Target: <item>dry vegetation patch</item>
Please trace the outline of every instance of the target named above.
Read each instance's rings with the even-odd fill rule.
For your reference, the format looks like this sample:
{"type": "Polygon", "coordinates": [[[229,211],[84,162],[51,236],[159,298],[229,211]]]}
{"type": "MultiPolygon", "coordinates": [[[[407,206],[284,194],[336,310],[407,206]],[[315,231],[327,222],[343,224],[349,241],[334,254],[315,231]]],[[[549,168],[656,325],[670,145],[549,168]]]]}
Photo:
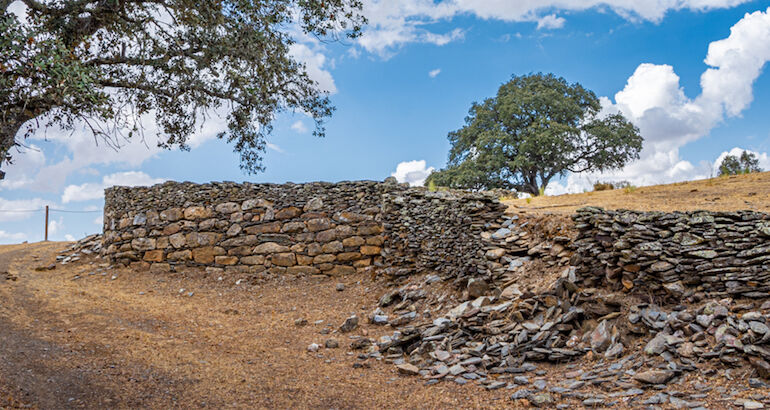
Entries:
{"type": "Polygon", "coordinates": [[[569,214],[584,206],[595,206],[610,209],[629,209],[645,211],[675,211],[698,210],[725,211],[750,210],[770,213],[770,172],[719,177],[710,179],[627,189],[606,190],[576,194],[536,197],[529,200],[520,199],[506,200],[510,212],[519,213],[523,212],[569,214]]]}

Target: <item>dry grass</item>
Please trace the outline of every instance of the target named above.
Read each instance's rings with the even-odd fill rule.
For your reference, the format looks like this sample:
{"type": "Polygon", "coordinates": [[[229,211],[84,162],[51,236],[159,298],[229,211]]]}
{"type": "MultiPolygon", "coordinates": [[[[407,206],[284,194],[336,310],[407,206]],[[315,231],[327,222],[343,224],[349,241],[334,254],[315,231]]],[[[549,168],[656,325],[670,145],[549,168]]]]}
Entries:
{"type": "MultiPolygon", "coordinates": [[[[0,400],[4,389],[17,399],[40,404],[44,408],[68,406],[137,408],[205,407],[224,408],[420,408],[508,407],[508,391],[484,392],[475,387],[447,383],[427,388],[416,378],[399,376],[392,365],[373,361],[371,369],[353,369],[352,364],[358,360],[348,349],[351,339],[346,334],[319,335],[319,331],[329,323],[335,330],[352,312],[365,317],[380,294],[369,279],[349,278],[344,292],[336,292],[334,279],[305,279],[252,285],[235,285],[235,276],[218,281],[196,272],[163,276],[121,269],[101,275],[93,265],[66,266],[39,273],[29,268],[50,263],[60,244],[0,247],[0,257],[12,258],[11,271],[20,278],[15,282],[0,283],[0,328],[13,330],[14,337],[0,351],[35,340],[41,344],[27,347],[45,352],[48,356],[26,355],[0,363],[0,400]],[[340,349],[322,349],[317,355],[306,352],[309,343],[322,343],[331,336],[340,341],[340,349]],[[54,378],[53,383],[26,379],[25,368],[36,368],[36,378],[54,378]],[[88,391],[73,391],[67,384],[87,385],[88,391]],[[295,327],[294,320],[301,317],[309,321],[306,327],[295,327]],[[43,389],[70,391],[46,397],[43,389]]],[[[354,335],[379,336],[389,330],[364,324],[354,335]]]]}
{"type": "Polygon", "coordinates": [[[532,198],[529,202],[523,199],[507,200],[510,212],[560,213],[568,214],[583,206],[597,206],[609,209],[630,209],[648,211],[654,210],[667,211],[701,210],[724,211],[747,210],[770,212],[770,172],[716,178],[663,185],[636,188],[632,190],[622,189],[575,194],[532,198]]]}

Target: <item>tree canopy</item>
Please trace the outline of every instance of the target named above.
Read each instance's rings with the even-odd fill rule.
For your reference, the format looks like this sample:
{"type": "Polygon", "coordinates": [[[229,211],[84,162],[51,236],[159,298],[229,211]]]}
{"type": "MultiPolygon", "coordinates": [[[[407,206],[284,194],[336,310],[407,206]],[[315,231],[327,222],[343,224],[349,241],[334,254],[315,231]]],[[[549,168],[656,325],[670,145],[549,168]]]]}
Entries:
{"type": "Polygon", "coordinates": [[[635,126],[618,113],[599,117],[601,106],[596,94],[577,83],[570,84],[564,79],[551,74],[538,73],[522,76],[513,76],[511,80],[500,86],[496,96],[472,105],[461,129],[449,133],[448,137],[451,145],[447,167],[430,175],[428,181],[440,186],[477,190],[498,188],[511,189],[538,195],[555,176],[570,172],[603,171],[622,167],[630,160],[639,158],[643,140],[635,126]]]}
{"type": "Polygon", "coordinates": [[[60,126],[68,130],[83,122],[96,138],[116,147],[127,138],[144,137],[140,117],[153,115],[157,126],[158,145],[164,148],[188,149],[188,140],[201,120],[215,112],[226,113],[227,127],[218,137],[234,144],[234,150],[240,154],[242,168],[252,172],[263,170],[262,157],[272,122],[278,113],[288,110],[309,114],[316,122],[315,135],[324,135],[323,121],[334,111],[328,97],[308,75],[304,66],[290,56],[293,35],[305,34],[325,39],[359,36],[366,19],[360,14],[361,0],[20,0],[27,8],[27,17],[21,19],[9,10],[13,0],[0,0],[0,162],[13,159],[11,149],[41,126],[60,126]]]}
{"type": "Polygon", "coordinates": [[[754,172],[760,172],[764,171],[759,166],[759,161],[754,153],[751,153],[747,151],[744,151],[740,156],[728,155],[720,163],[718,172],[720,176],[723,175],[731,175],[746,174],[754,172]]]}

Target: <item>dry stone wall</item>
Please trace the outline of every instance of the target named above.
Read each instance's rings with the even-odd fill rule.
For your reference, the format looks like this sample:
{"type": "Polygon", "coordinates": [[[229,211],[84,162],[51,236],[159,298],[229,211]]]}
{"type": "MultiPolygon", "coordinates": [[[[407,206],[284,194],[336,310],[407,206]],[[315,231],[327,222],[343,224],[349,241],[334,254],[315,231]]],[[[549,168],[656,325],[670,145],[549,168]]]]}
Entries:
{"type": "Polygon", "coordinates": [[[770,215],[751,211],[731,212],[664,212],[609,211],[598,208],[588,207],[578,211],[574,218],[579,235],[574,244],[577,251],[571,263],[578,267],[578,275],[589,285],[609,284],[623,287],[627,289],[640,288],[646,291],[663,291],[677,297],[698,292],[762,298],[770,293],[770,215]]]}
{"type": "Polygon", "coordinates": [[[341,275],[381,263],[381,251],[384,241],[380,198],[385,192],[406,190],[402,185],[361,181],[359,182],[291,184],[286,185],[219,183],[201,184],[169,182],[151,187],[115,187],[106,190],[105,202],[104,253],[116,261],[151,263],[153,269],[166,270],[177,264],[206,266],[214,270],[231,270],[257,273],[267,270],[272,273],[341,275]]]}
{"type": "Polygon", "coordinates": [[[504,208],[493,196],[460,192],[432,192],[391,182],[360,181],[356,182],[292,184],[180,183],[170,182],[149,187],[116,187],[106,190],[103,254],[118,262],[148,264],[153,269],[164,271],[181,264],[204,266],[211,271],[231,271],[255,273],[342,275],[377,267],[398,267],[398,274],[409,274],[430,269],[449,274],[473,274],[484,245],[480,234],[487,222],[499,219],[504,208]]]}
{"type": "Polygon", "coordinates": [[[422,189],[412,189],[404,191],[387,193],[384,197],[383,218],[386,235],[385,257],[386,273],[394,277],[408,276],[416,272],[434,271],[446,277],[460,278],[479,275],[483,266],[485,245],[482,240],[482,233],[501,217],[506,207],[490,194],[449,191],[432,192],[422,189]]]}
{"type": "Polygon", "coordinates": [[[472,279],[489,281],[519,268],[521,256],[546,255],[559,265],[571,254],[571,271],[583,285],[666,292],[678,298],[700,292],[737,296],[764,297],[770,292],[770,215],[752,212],[663,212],[609,211],[590,207],[579,210],[574,217],[577,239],[559,238],[544,249],[541,241],[531,241],[513,219],[502,217],[506,207],[490,194],[450,191],[435,192],[388,182],[361,181],[334,183],[283,184],[218,183],[202,184],[168,182],[150,187],[115,187],[106,190],[104,235],[101,253],[118,262],[148,264],[153,269],[164,271],[181,264],[204,266],[211,270],[255,273],[344,275],[377,267],[395,279],[422,272],[438,273],[445,278],[458,279],[461,287],[472,279]]]}

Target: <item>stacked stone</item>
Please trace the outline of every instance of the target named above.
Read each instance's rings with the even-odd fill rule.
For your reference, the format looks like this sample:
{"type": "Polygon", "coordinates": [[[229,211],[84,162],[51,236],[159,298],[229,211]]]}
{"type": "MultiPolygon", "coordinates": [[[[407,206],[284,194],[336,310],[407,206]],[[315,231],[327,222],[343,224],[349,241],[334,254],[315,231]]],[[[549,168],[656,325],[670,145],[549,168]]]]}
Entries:
{"type": "Polygon", "coordinates": [[[483,265],[484,245],[480,234],[501,217],[506,207],[494,196],[480,193],[444,191],[434,192],[424,189],[411,189],[404,191],[386,193],[383,199],[383,221],[386,232],[385,257],[386,273],[393,277],[407,276],[417,272],[434,271],[447,278],[466,278],[480,275],[479,267],[483,265]]]}
{"type": "Polygon", "coordinates": [[[106,190],[105,213],[104,255],[121,262],[151,263],[153,269],[168,270],[171,264],[206,265],[209,269],[256,273],[266,271],[277,274],[317,274],[338,275],[352,273],[381,262],[381,252],[384,241],[380,198],[385,192],[406,190],[402,185],[363,181],[359,182],[292,184],[283,185],[219,183],[199,184],[170,182],[146,188],[115,187],[106,190]]]}
{"type": "Polygon", "coordinates": [[[597,286],[603,283],[623,287],[627,289],[640,288],[645,291],[665,291],[676,297],[686,296],[695,292],[761,298],[767,296],[770,289],[770,215],[751,211],[729,212],[709,212],[703,211],[664,213],[660,212],[608,211],[598,208],[588,207],[579,210],[573,218],[579,235],[575,245],[577,251],[571,263],[579,268],[579,275],[587,286],[597,286]]]}

